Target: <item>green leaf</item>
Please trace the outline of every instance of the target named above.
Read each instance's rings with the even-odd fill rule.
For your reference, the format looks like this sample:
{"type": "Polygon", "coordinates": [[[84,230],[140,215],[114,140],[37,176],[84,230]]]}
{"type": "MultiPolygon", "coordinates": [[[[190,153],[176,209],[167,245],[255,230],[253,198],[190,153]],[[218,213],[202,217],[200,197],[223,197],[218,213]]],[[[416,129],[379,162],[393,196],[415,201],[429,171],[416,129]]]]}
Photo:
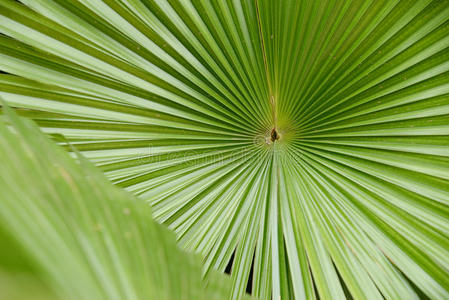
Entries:
{"type": "Polygon", "coordinates": [[[435,299],[449,299],[449,80],[449,0],[390,1],[224,0],[20,0],[3,0],[0,9],[0,69],[9,74],[0,74],[0,94],[19,114],[34,121],[75,157],[72,147],[97,166],[113,183],[151,204],[153,217],[175,232],[180,247],[201,255],[206,278],[231,266],[231,299],[239,299],[249,285],[253,295],[265,299],[417,299],[423,295],[435,299]]]}
{"type": "Polygon", "coordinates": [[[0,167],[0,188],[3,196],[0,202],[1,228],[11,232],[3,234],[7,241],[13,241],[2,255],[2,268],[8,271],[0,276],[0,285],[12,282],[12,287],[2,289],[2,299],[23,296],[17,285],[22,284],[40,292],[42,283],[36,280],[41,279],[64,299],[226,299],[230,288],[230,279],[216,274],[207,282],[202,281],[200,261],[177,247],[174,234],[152,220],[149,207],[113,185],[101,173],[82,157],[76,162],[62,149],[46,138],[31,121],[18,118],[8,107],[6,115],[0,118],[0,155],[4,158],[0,167]],[[23,248],[16,244],[16,239],[23,248]]]}

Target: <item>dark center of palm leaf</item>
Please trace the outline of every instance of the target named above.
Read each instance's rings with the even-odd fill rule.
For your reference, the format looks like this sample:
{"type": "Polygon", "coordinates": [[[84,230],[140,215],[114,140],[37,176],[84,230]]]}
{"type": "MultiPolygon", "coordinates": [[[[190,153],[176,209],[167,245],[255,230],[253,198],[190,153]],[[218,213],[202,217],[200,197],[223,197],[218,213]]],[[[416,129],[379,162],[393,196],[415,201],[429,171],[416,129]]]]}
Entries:
{"type": "Polygon", "coordinates": [[[274,127],[273,130],[271,132],[271,141],[274,142],[279,139],[279,135],[274,127]]]}

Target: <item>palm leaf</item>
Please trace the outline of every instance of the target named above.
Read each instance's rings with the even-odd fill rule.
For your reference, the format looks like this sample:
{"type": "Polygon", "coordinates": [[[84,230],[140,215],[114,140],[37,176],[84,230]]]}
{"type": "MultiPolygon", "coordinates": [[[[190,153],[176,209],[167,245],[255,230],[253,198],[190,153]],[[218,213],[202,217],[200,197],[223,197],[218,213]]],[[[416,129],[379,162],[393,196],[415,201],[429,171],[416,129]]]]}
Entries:
{"type": "Polygon", "coordinates": [[[154,217],[174,231],[182,248],[202,254],[206,276],[213,270],[224,271],[232,258],[233,299],[243,295],[249,279],[253,294],[263,299],[339,299],[351,296],[356,299],[417,299],[422,293],[433,299],[449,299],[449,105],[449,1],[343,1],[245,0],[241,1],[113,0],[21,0],[24,5],[11,1],[1,1],[0,68],[9,74],[0,75],[0,94],[24,116],[31,118],[64,146],[67,140],[115,183],[151,204],[154,217]]]}

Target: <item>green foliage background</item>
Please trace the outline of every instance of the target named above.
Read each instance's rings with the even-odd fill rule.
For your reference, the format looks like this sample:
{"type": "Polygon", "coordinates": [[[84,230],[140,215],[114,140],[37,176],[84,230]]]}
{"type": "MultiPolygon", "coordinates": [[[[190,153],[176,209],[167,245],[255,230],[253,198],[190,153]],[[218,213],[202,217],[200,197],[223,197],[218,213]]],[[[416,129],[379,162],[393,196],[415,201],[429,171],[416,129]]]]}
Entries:
{"type": "MultiPolygon", "coordinates": [[[[151,204],[153,217],[173,230],[181,247],[202,257],[204,277],[211,278],[214,270],[224,271],[233,254],[231,298],[238,299],[244,294],[251,270],[252,295],[264,299],[364,299],[417,299],[425,295],[433,299],[449,299],[449,30],[449,0],[308,1],[304,0],[20,0],[1,0],[0,9],[0,70],[0,96],[22,116],[33,120],[74,156],[74,148],[95,165],[115,184],[151,204]],[[279,139],[271,138],[274,129],[279,139]]],[[[96,286],[86,278],[86,285],[96,286]]]]}

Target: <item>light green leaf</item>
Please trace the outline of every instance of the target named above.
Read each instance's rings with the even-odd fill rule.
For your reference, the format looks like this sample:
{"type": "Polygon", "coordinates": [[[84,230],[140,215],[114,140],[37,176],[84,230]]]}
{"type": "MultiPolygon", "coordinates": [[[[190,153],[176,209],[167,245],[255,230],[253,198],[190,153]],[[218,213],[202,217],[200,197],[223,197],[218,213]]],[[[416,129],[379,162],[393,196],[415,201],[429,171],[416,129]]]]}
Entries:
{"type": "Polygon", "coordinates": [[[250,286],[252,294],[263,299],[417,299],[424,296],[434,299],[449,299],[449,79],[449,0],[322,0],[20,0],[2,0],[0,8],[0,69],[9,74],[0,74],[0,94],[20,115],[32,119],[75,157],[73,147],[105,173],[112,182],[149,203],[155,219],[175,232],[181,248],[201,254],[205,276],[231,268],[231,299],[239,299],[250,286]]]}
{"type": "Polygon", "coordinates": [[[10,231],[6,240],[17,240],[24,248],[12,244],[3,246],[10,247],[0,264],[9,272],[0,275],[0,286],[12,282],[12,287],[2,288],[0,299],[24,296],[28,292],[18,290],[17,285],[22,284],[42,293],[46,292],[38,278],[54,289],[62,299],[227,299],[230,292],[230,279],[223,275],[213,274],[207,282],[202,281],[200,260],[184,252],[177,246],[174,234],[152,220],[149,207],[128,193],[112,185],[98,170],[82,157],[76,162],[62,149],[46,138],[30,120],[21,120],[12,112],[0,118],[0,154],[3,159],[0,168],[0,189],[3,193],[0,203],[1,229],[10,231]],[[25,251],[28,255],[19,256],[25,251]]]}

